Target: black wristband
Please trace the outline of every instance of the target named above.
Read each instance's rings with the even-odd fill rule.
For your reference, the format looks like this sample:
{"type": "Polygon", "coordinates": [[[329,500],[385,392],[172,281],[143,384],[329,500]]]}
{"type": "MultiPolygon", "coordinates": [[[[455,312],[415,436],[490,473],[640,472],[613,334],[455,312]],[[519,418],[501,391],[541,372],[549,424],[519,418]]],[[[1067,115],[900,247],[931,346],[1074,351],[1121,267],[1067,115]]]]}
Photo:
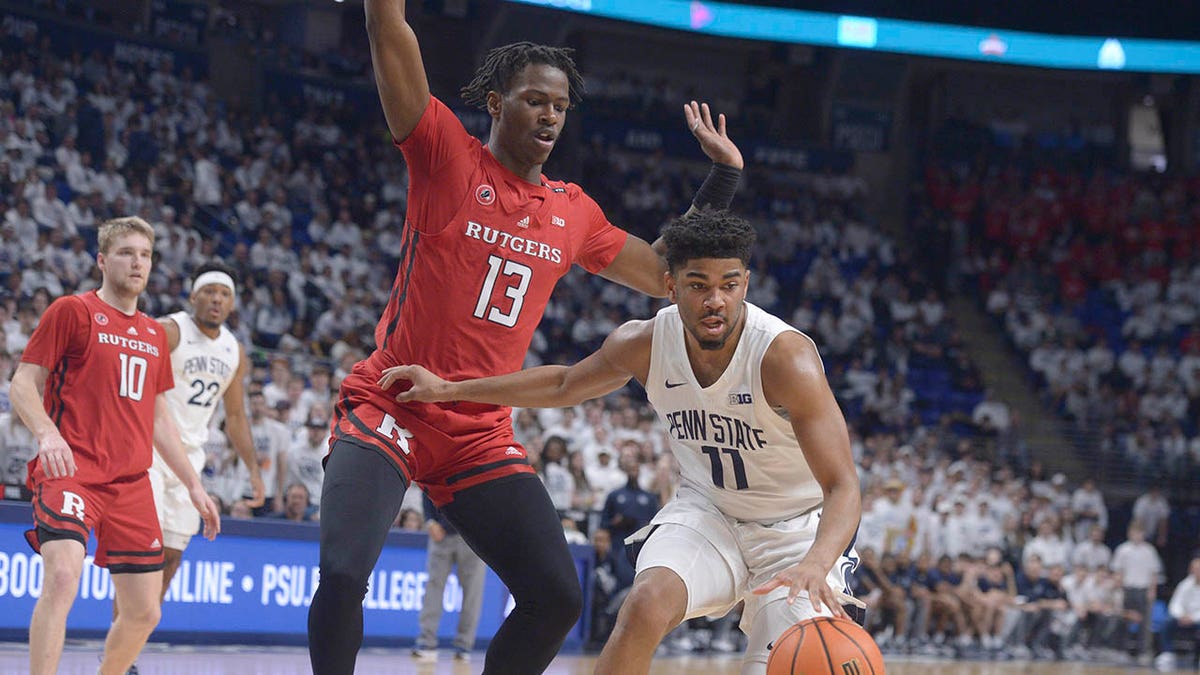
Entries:
{"type": "Polygon", "coordinates": [[[696,193],[692,203],[693,207],[697,209],[707,207],[720,210],[729,208],[738,187],[742,170],[729,165],[718,163],[713,163],[710,172],[696,193]]]}

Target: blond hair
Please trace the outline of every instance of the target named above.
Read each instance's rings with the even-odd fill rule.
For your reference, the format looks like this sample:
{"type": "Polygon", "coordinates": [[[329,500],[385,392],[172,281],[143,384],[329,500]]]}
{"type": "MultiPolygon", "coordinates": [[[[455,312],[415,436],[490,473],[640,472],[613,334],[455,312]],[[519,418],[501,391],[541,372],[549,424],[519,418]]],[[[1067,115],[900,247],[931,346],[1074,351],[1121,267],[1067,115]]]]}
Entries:
{"type": "Polygon", "coordinates": [[[113,241],[118,237],[132,232],[142,234],[148,238],[153,248],[155,240],[155,231],[145,220],[137,216],[128,216],[111,219],[105,222],[98,229],[98,248],[100,253],[107,253],[113,241]]]}

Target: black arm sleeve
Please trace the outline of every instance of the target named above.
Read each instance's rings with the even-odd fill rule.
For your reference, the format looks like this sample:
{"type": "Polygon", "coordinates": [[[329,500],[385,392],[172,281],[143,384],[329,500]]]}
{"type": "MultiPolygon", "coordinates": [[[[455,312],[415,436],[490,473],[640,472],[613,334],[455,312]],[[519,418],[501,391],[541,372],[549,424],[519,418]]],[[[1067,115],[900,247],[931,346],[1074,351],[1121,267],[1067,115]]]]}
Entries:
{"type": "Polygon", "coordinates": [[[707,207],[715,209],[727,209],[730,205],[738,187],[742,170],[729,165],[714,162],[708,175],[696,193],[692,203],[693,207],[697,209],[707,207]]]}

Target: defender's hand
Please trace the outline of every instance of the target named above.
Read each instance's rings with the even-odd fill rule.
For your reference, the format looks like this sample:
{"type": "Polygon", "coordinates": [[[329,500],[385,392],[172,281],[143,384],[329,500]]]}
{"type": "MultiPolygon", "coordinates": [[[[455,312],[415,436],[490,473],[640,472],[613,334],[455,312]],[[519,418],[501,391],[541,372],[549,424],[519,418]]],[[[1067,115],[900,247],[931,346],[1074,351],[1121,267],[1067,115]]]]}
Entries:
{"type": "Polygon", "coordinates": [[[399,365],[384,370],[377,384],[382,389],[387,390],[398,381],[406,380],[412,383],[411,388],[397,395],[395,399],[401,402],[417,401],[424,402],[438,402],[452,400],[448,394],[449,382],[433,374],[423,367],[418,365],[399,365]]]}
{"type": "Polygon", "coordinates": [[[685,120],[688,128],[700,143],[702,149],[712,162],[729,165],[740,170],[744,168],[744,162],[741,152],[733,141],[728,137],[726,127],[726,118],[724,114],[718,115],[715,125],[707,103],[699,104],[695,100],[684,105],[685,120]]]}

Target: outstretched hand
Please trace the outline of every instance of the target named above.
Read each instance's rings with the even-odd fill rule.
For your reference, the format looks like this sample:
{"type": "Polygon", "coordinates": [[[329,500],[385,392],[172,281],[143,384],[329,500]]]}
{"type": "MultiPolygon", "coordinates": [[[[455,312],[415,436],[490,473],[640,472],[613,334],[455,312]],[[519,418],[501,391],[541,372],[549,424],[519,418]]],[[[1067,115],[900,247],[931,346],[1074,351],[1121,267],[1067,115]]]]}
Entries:
{"type": "Polygon", "coordinates": [[[754,594],[763,595],[777,588],[784,586],[790,587],[787,599],[788,604],[794,603],[801,591],[805,591],[815,611],[821,611],[822,607],[827,607],[835,617],[848,618],[838,597],[827,581],[828,570],[821,569],[817,566],[802,561],[779,572],[764,584],[752,590],[754,594]]]}
{"type": "Polygon", "coordinates": [[[727,135],[725,114],[718,114],[715,124],[708,104],[692,101],[684,105],[685,120],[689,129],[700,143],[702,149],[713,162],[728,165],[738,169],[744,169],[744,161],[740,151],[734,142],[727,135]]]}
{"type": "Polygon", "coordinates": [[[401,402],[417,401],[422,402],[438,402],[450,400],[447,391],[449,382],[435,375],[420,365],[400,365],[385,369],[377,384],[382,389],[387,390],[398,381],[406,380],[412,383],[411,388],[397,395],[395,399],[401,402]]]}

